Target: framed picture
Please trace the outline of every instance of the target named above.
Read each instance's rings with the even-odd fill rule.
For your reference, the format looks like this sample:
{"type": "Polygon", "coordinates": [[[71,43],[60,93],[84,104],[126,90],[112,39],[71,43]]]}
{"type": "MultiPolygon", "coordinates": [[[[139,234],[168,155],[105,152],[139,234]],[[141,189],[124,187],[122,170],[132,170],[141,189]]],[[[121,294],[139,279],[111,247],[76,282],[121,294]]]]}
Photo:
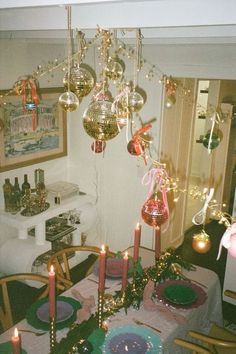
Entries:
{"type": "Polygon", "coordinates": [[[6,171],[61,157],[67,155],[67,141],[66,114],[62,109],[58,103],[58,99],[64,88],[39,89],[40,101],[35,110],[27,110],[23,105],[22,97],[17,95],[7,95],[4,91],[0,91],[0,96],[2,95],[4,99],[4,103],[0,108],[0,172],[6,171]]]}

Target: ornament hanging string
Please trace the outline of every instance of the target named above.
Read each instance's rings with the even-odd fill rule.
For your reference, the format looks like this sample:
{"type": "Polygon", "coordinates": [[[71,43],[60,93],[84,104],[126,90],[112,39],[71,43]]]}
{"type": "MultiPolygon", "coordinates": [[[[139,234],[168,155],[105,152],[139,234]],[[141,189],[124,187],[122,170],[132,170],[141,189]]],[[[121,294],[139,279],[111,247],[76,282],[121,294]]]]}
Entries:
{"type": "Polygon", "coordinates": [[[210,119],[212,122],[210,133],[208,144],[208,154],[212,153],[211,152],[211,148],[212,138],[216,122],[218,125],[221,121],[219,113],[216,110],[213,115],[210,119]]]}
{"type": "Polygon", "coordinates": [[[206,194],[208,190],[209,189],[204,189],[204,193],[206,196],[204,204],[202,208],[193,216],[192,221],[195,225],[198,225],[205,224],[206,214],[207,209],[210,202],[213,197],[214,193],[214,188],[210,188],[209,192],[210,193],[206,194]]]}
{"type": "Polygon", "coordinates": [[[222,237],[220,242],[219,249],[217,257],[217,259],[218,261],[221,255],[222,247],[222,246],[226,248],[226,249],[230,248],[231,244],[231,236],[236,233],[236,223],[231,224],[233,225],[228,226],[225,232],[222,237]]]}
{"type": "Polygon", "coordinates": [[[169,225],[169,217],[170,213],[169,212],[169,208],[167,196],[167,189],[164,182],[168,177],[166,170],[162,167],[154,167],[146,173],[144,175],[142,179],[142,184],[145,185],[149,185],[149,189],[147,194],[147,198],[146,200],[150,199],[154,192],[155,190],[156,192],[158,188],[160,192],[161,192],[163,201],[164,207],[167,213],[167,221],[166,225],[162,230],[162,232],[164,232],[168,229],[169,225]]]}

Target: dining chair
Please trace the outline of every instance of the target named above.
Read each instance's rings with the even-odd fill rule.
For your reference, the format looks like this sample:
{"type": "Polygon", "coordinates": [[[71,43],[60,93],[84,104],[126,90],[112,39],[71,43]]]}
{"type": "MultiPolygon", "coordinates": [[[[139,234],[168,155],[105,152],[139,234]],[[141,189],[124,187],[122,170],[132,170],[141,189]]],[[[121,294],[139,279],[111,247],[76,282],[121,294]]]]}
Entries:
{"type": "MultiPolygon", "coordinates": [[[[0,280],[0,297],[1,301],[0,308],[0,324],[3,330],[4,331],[13,326],[13,324],[24,318],[23,312],[35,301],[46,296],[47,296],[49,290],[48,285],[49,284],[48,277],[42,275],[30,273],[20,273],[18,274],[13,274],[1,277],[0,280]],[[35,282],[34,286],[29,286],[26,281],[35,282]],[[22,318],[19,318],[19,313],[22,313],[22,318]],[[38,289],[38,284],[40,286],[38,289]]],[[[66,289],[60,284],[56,284],[57,289],[62,290],[66,289]]],[[[31,285],[34,283],[30,283],[31,285]]]]}
{"type": "MultiPolygon", "coordinates": [[[[53,265],[55,269],[57,280],[62,285],[67,289],[71,287],[76,281],[73,277],[72,272],[74,266],[71,266],[70,261],[72,255],[78,252],[86,252],[98,256],[100,253],[100,248],[93,246],[72,246],[60,250],[54,253],[49,259],[47,263],[48,270],[53,265]]],[[[84,274],[82,275],[86,276],[92,272],[92,268],[93,265],[89,265],[88,269],[83,270],[84,274]]],[[[108,250],[107,248],[107,257],[114,257],[115,253],[108,250]]],[[[78,273],[81,267],[82,272],[82,268],[79,263],[78,268],[78,273]]],[[[97,257],[93,260],[93,263],[96,261],[97,257]]]]}
{"type": "Polygon", "coordinates": [[[212,352],[208,349],[198,344],[190,342],[190,341],[185,340],[181,338],[175,338],[174,341],[174,343],[184,348],[189,349],[192,351],[192,354],[212,354],[212,352]]]}

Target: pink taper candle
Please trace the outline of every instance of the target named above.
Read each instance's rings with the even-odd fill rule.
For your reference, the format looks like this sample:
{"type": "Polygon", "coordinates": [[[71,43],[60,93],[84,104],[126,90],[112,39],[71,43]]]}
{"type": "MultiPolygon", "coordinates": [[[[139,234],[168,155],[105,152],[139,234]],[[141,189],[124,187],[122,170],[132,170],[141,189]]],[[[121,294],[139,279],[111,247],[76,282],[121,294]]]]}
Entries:
{"type": "Polygon", "coordinates": [[[49,277],[49,317],[51,318],[55,318],[56,299],[55,288],[55,273],[53,265],[51,265],[50,270],[48,275],[49,277]]]}
{"type": "Polygon", "coordinates": [[[123,259],[123,263],[122,276],[122,291],[125,291],[127,284],[128,267],[128,252],[125,252],[123,259]]]}
{"type": "Polygon", "coordinates": [[[19,337],[17,328],[15,328],[14,333],[15,334],[11,337],[12,349],[12,354],[20,354],[21,352],[21,344],[20,337],[19,337]]]}
{"type": "Polygon", "coordinates": [[[105,282],[106,264],[106,254],[105,247],[106,246],[102,245],[99,258],[99,284],[98,289],[100,292],[104,291],[105,287],[105,282]]]}
{"type": "Polygon", "coordinates": [[[134,250],[133,257],[135,263],[138,259],[139,255],[139,250],[141,234],[141,226],[138,222],[135,229],[134,242],[134,250]]]}
{"type": "Polygon", "coordinates": [[[161,251],[161,229],[159,228],[155,228],[155,257],[158,258],[160,257],[161,251]]]}

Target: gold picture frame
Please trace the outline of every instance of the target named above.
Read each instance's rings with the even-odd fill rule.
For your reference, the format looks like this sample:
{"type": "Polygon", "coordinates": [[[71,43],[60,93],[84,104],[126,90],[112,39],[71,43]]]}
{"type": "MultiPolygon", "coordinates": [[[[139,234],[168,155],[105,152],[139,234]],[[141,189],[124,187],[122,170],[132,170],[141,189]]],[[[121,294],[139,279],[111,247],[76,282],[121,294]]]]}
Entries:
{"type": "Polygon", "coordinates": [[[66,114],[58,103],[58,99],[64,88],[39,89],[40,101],[35,111],[26,110],[23,106],[21,95],[7,95],[5,91],[0,91],[0,96],[4,97],[4,103],[0,108],[0,172],[6,171],[58,158],[67,155],[67,135],[66,114]]]}

